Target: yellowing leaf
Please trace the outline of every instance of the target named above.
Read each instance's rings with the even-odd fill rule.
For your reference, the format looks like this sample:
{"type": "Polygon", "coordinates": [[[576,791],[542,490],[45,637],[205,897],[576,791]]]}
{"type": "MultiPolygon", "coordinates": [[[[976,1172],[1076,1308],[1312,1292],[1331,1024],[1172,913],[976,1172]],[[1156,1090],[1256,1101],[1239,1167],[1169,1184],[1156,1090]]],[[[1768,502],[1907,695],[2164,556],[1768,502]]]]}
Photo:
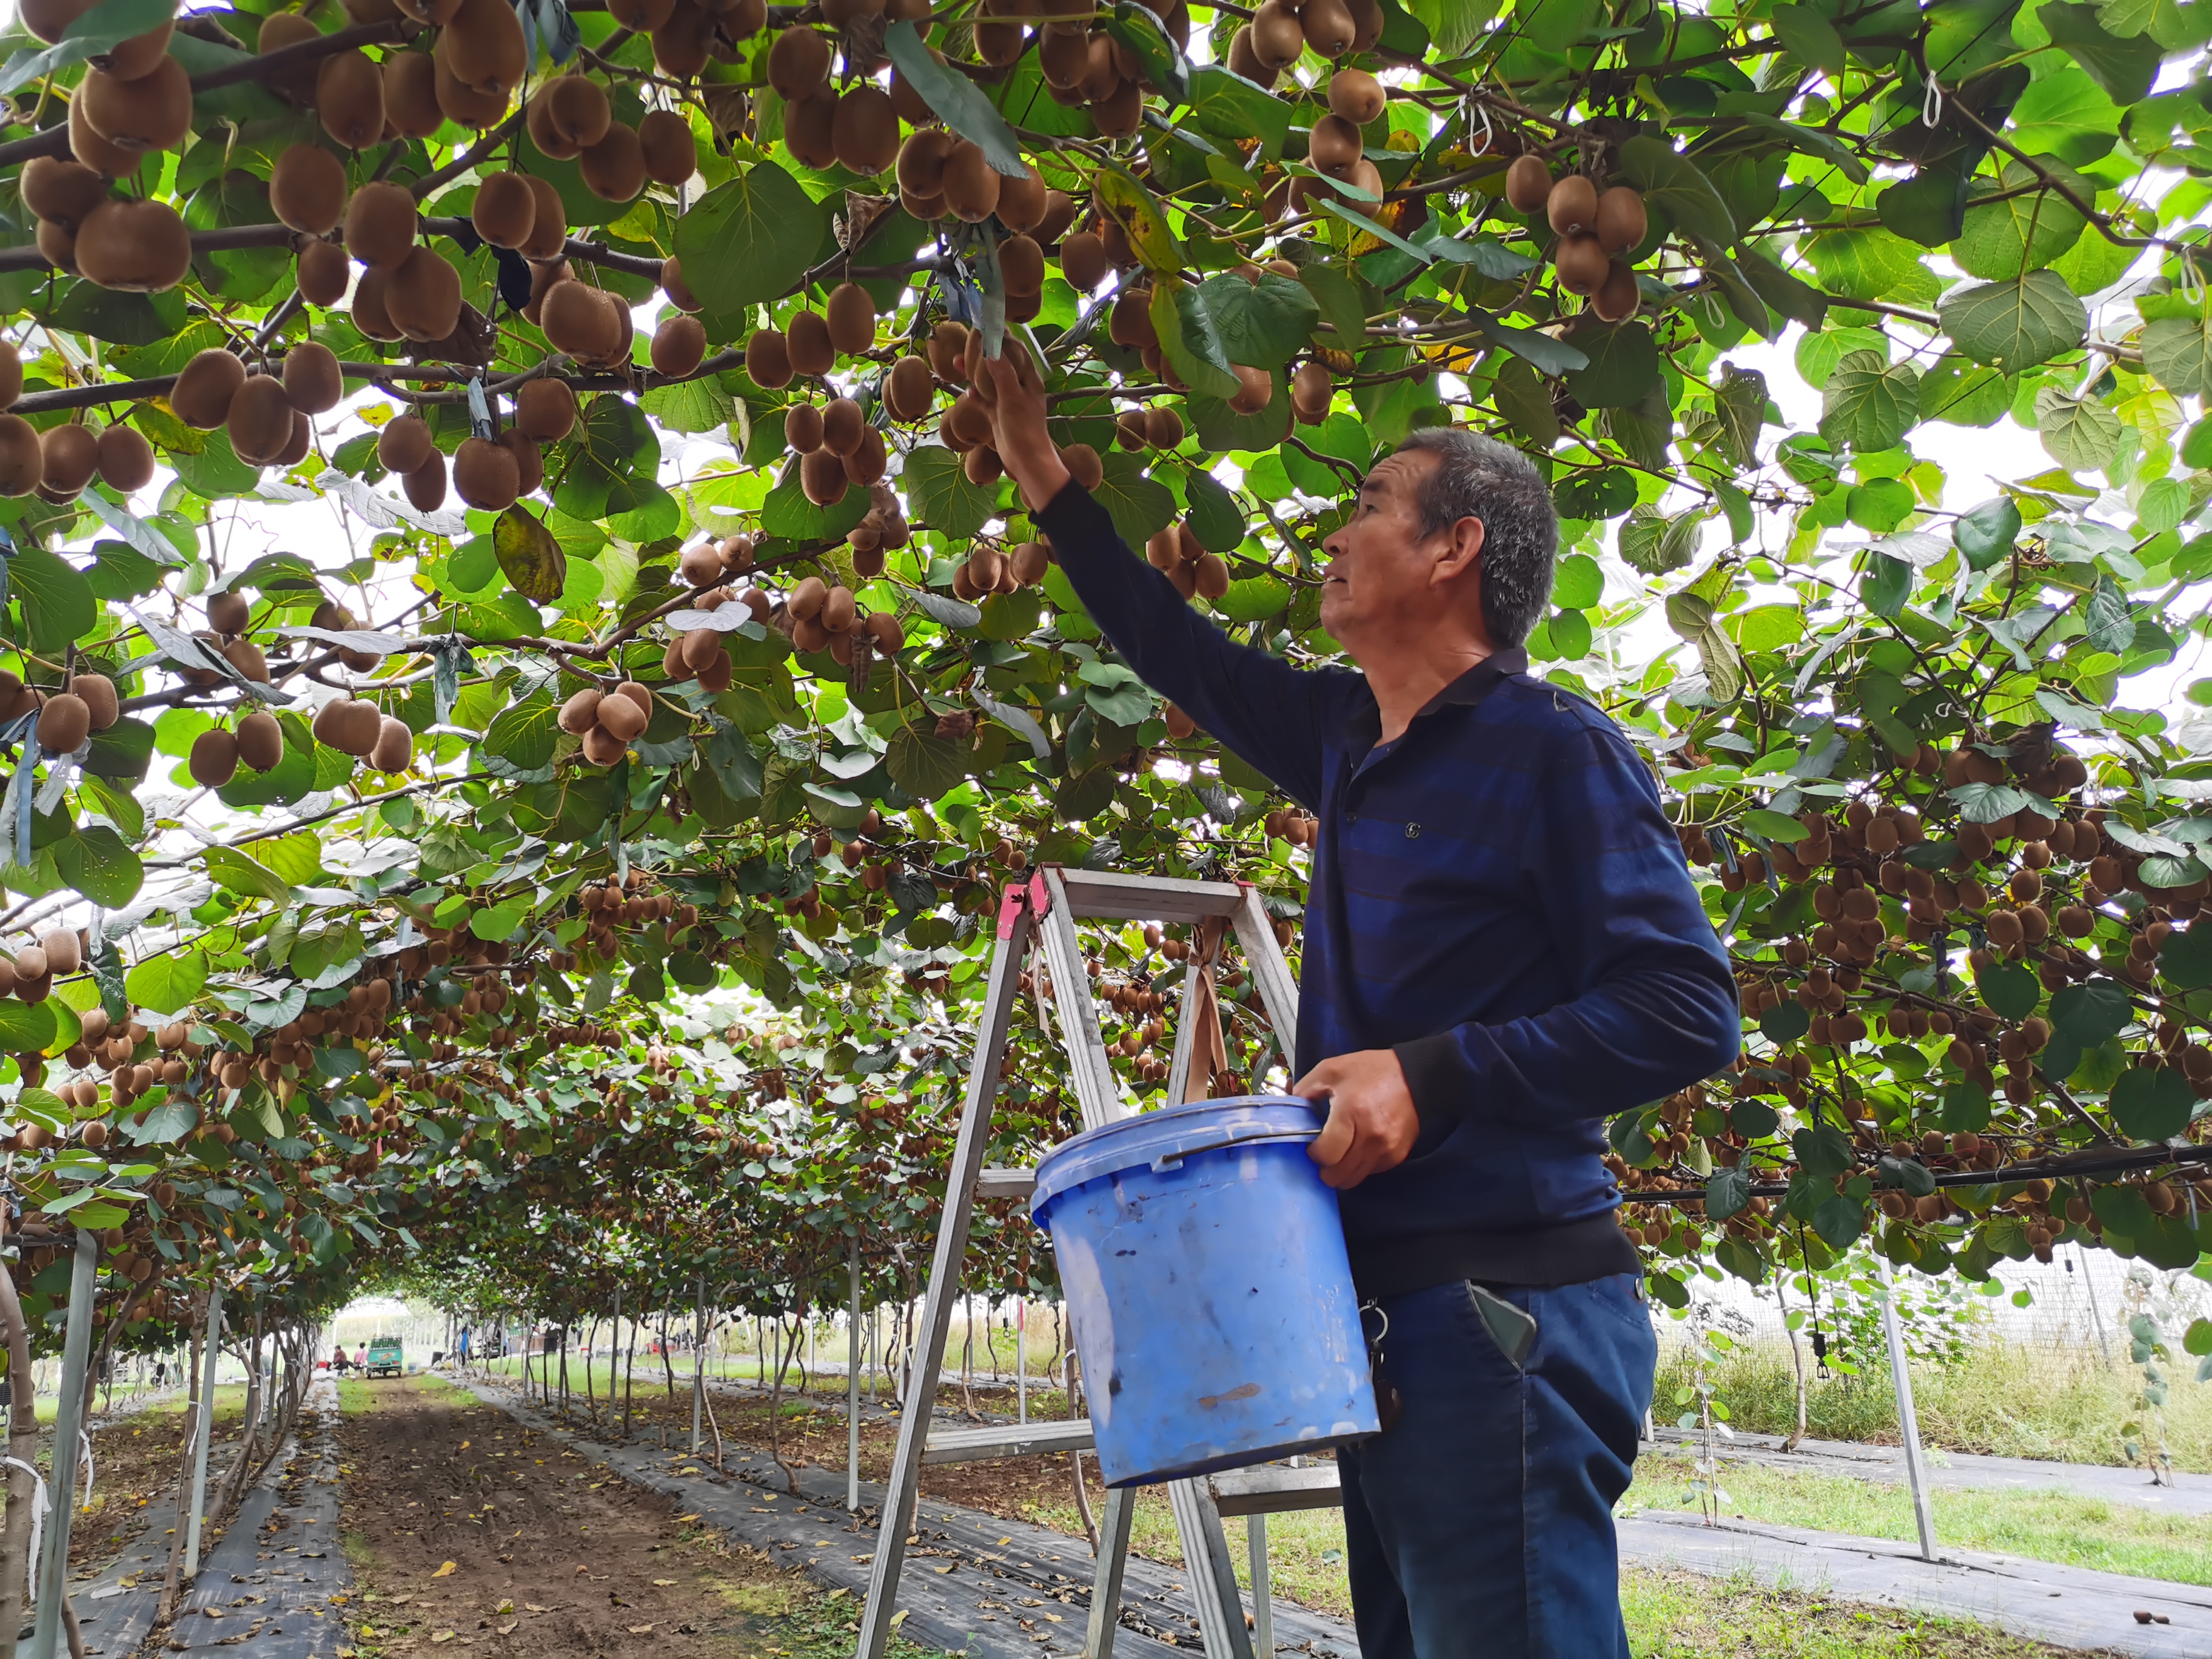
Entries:
{"type": "Polygon", "coordinates": [[[430,1575],[433,1579],[441,1578],[453,1575],[457,1570],[457,1563],[452,1560],[447,1560],[430,1575]]]}

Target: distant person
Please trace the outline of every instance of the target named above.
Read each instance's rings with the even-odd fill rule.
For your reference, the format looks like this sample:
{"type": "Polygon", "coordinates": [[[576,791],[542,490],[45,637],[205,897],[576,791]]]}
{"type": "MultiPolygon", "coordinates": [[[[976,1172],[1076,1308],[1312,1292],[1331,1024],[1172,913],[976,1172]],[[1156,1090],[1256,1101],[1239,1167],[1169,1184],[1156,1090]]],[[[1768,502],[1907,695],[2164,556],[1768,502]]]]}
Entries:
{"type": "Polygon", "coordinates": [[[165,1385],[166,1376],[166,1365],[164,1361],[156,1359],[153,1368],[153,1378],[154,1387],[158,1389],[165,1385]]]}
{"type": "Polygon", "coordinates": [[[366,1368],[366,1345],[357,1347],[354,1358],[354,1364],[358,1368],[366,1368]]]}
{"type": "Polygon", "coordinates": [[[350,1368],[350,1363],[343,1347],[340,1344],[335,1348],[331,1364],[338,1374],[343,1375],[350,1368]]]}
{"type": "Polygon", "coordinates": [[[459,1333],[459,1363],[462,1368],[466,1368],[470,1363],[471,1334],[470,1328],[464,1326],[459,1333]]]}

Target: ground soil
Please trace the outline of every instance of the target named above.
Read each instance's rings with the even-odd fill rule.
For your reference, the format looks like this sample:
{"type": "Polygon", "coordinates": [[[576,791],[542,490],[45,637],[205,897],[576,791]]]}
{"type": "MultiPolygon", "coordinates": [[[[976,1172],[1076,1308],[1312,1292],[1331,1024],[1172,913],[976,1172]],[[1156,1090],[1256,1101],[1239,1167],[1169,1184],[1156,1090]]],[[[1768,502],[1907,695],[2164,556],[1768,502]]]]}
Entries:
{"type": "MultiPolygon", "coordinates": [[[[171,1525],[185,1425],[181,1392],[108,1419],[95,1415],[92,1436],[96,1468],[92,1501],[73,1522],[69,1554],[72,1568],[80,1569],[105,1562],[137,1532],[143,1510],[167,1505],[170,1511],[159,1522],[165,1534],[171,1525]]],[[[243,1415],[243,1388],[238,1387],[216,1390],[216,1455],[221,1460],[225,1437],[235,1439],[243,1415]]],[[[51,1437],[38,1459],[42,1469],[51,1459],[51,1437]]]]}
{"type": "Polygon", "coordinates": [[[546,1658],[659,1655],[713,1659],[766,1653],[812,1591],[751,1553],[728,1547],[718,1534],[689,1524],[669,1498],[631,1486],[494,1409],[434,1381],[403,1377],[352,1389],[337,1432],[347,1455],[343,1522],[356,1576],[355,1649],[365,1659],[452,1647],[546,1658]]]}

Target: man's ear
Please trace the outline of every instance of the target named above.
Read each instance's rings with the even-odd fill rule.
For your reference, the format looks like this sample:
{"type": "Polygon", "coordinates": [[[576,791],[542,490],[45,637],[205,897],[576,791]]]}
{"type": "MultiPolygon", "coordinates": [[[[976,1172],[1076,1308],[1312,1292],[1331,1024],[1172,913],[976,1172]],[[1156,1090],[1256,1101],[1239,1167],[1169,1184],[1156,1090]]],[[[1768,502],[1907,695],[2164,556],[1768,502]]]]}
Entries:
{"type": "Polygon", "coordinates": [[[1478,569],[1486,536],[1483,520],[1470,516],[1460,519],[1447,532],[1432,570],[1432,580],[1440,584],[1455,581],[1478,569]]]}

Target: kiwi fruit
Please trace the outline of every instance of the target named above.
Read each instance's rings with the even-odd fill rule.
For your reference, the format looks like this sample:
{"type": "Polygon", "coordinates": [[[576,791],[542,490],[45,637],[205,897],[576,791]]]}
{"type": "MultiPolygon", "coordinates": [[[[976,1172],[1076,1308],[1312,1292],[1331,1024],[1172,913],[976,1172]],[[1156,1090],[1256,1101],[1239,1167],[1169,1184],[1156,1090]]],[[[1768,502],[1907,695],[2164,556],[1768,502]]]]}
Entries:
{"type": "Polygon", "coordinates": [[[561,149],[548,148],[536,125],[531,130],[547,155],[556,159],[571,159],[604,137],[612,120],[611,107],[603,88],[582,75],[569,74],[548,81],[532,101],[532,112],[543,111],[534,118],[561,149]]]}
{"type": "Polygon", "coordinates": [[[1079,293],[1091,293],[1114,270],[1101,238],[1091,231],[1079,231],[1065,236],[1060,246],[1060,261],[1063,276],[1079,293]]]}
{"type": "Polygon", "coordinates": [[[803,308],[787,320],[785,331],[787,350],[795,374],[817,376],[828,374],[835,363],[837,353],[826,321],[820,314],[803,308]]]}
{"type": "Polygon", "coordinates": [[[1553,252],[1554,265],[1559,286],[1570,293],[1584,296],[1595,294],[1605,281],[1611,264],[1595,234],[1570,234],[1562,235],[1553,252]]]}
{"type": "Polygon", "coordinates": [[[37,220],[33,234],[33,241],[41,258],[49,264],[68,275],[78,276],[75,249],[76,238],[74,230],[52,221],[37,220]]]}
{"type": "Polygon", "coordinates": [[[46,953],[48,973],[66,977],[79,972],[83,965],[82,942],[76,932],[64,928],[54,928],[40,933],[37,946],[46,953]]]}
{"type": "Polygon", "coordinates": [[[20,416],[0,413],[0,496],[18,497],[33,493],[41,482],[43,464],[39,432],[20,416]]]}
{"type": "Polygon", "coordinates": [[[651,33],[650,40],[655,66],[666,76],[678,81],[688,81],[704,70],[714,52],[716,26],[713,15],[693,0],[678,0],[666,22],[651,33]]]}
{"type": "Polygon", "coordinates": [[[250,624],[250,604],[242,592],[228,591],[211,595],[207,602],[206,608],[210,627],[217,633],[227,635],[245,634],[250,624]]]}
{"type": "Polygon", "coordinates": [[[357,48],[337,53],[323,60],[317,75],[315,105],[317,115],[331,140],[348,150],[356,151],[382,138],[386,122],[383,76],[380,66],[357,48]]]}
{"type": "Polygon", "coordinates": [[[1607,190],[1597,199],[1593,224],[1598,241],[1608,255],[1618,258],[1632,252],[1644,240],[1649,227],[1644,201],[1641,193],[1630,186],[1618,185],[1607,190]]]}
{"type": "Polygon", "coordinates": [[[1554,183],[1544,204],[1550,228],[1562,237],[1594,231],[1598,195],[1591,180],[1580,173],[1571,173],[1554,183]]]}
{"type": "Polygon", "coordinates": [[[842,355],[854,356],[867,352],[874,344],[877,319],[874,302],[864,288],[848,281],[832,290],[825,307],[825,321],[833,349],[842,355]]]}
{"type": "Polygon", "coordinates": [[[811,169],[825,170],[837,163],[834,131],[838,99],[826,87],[786,106],[784,140],[793,156],[811,169]]]}
{"type": "Polygon", "coordinates": [[[546,294],[541,315],[541,328],[556,349],[580,359],[598,359],[615,349],[621,337],[616,309],[597,289],[573,279],[555,284],[546,294]]]}
{"type": "Polygon", "coordinates": [[[621,691],[618,687],[617,692],[603,697],[596,708],[596,726],[625,744],[642,733],[650,722],[649,707],[641,707],[638,702],[621,691]]]}
{"type": "Polygon", "coordinates": [[[189,75],[179,60],[163,56],[150,72],[134,79],[125,79],[95,70],[88,70],[79,88],[84,98],[84,117],[99,135],[118,149],[131,152],[163,151],[179,145],[191,133],[192,97],[189,75]]]}
{"type": "Polygon", "coordinates": [[[1238,27],[1231,38],[1225,63],[1231,72],[1264,88],[1272,88],[1279,76],[1281,65],[1262,63],[1254,42],[1253,25],[1247,23],[1238,27]]]}
{"type": "Polygon", "coordinates": [[[98,439],[88,428],[78,424],[66,423],[46,428],[41,434],[41,493],[52,501],[73,500],[91,482],[98,469],[98,439]]]}
{"type": "Polygon", "coordinates": [[[403,720],[385,715],[380,719],[378,738],[368,755],[368,762],[372,770],[386,775],[403,773],[411,766],[414,756],[412,733],[403,720]]]}
{"type": "Polygon", "coordinates": [[[501,513],[514,505],[520,492],[520,466],[513,453],[495,440],[472,435],[461,443],[453,462],[452,480],[454,491],[468,506],[489,513],[501,513]]]}
{"type": "Polygon", "coordinates": [[[577,161],[586,187],[602,200],[617,203],[631,201],[642,191],[647,180],[646,161],[637,131],[618,121],[611,123],[600,140],[581,151],[577,161]]]}
{"type": "Polygon", "coordinates": [[[859,447],[866,428],[866,419],[858,404],[851,398],[840,397],[823,407],[821,416],[822,445],[842,458],[852,454],[859,447]]]}
{"type": "Polygon", "coordinates": [[[694,588],[710,587],[718,585],[724,572],[717,546],[712,542],[700,542],[685,550],[678,560],[678,572],[684,582],[694,588]]]}
{"type": "Polygon", "coordinates": [[[87,216],[76,237],[76,258],[82,276],[99,287],[118,291],[162,292],[176,286],[191,270],[191,252],[189,231],[175,210],[160,200],[115,200],[104,203],[87,216]]]}
{"type": "Polygon", "coordinates": [[[844,471],[849,483],[866,488],[874,486],[884,477],[888,469],[888,451],[881,433],[872,428],[863,428],[859,442],[851,453],[842,457],[844,471]]]}
{"type": "Polygon", "coordinates": [[[544,471],[542,453],[537,441],[520,429],[510,428],[500,434],[496,441],[514,455],[518,470],[519,495],[526,496],[537,491],[544,483],[544,471]]]}
{"type": "MultiPolygon", "coordinates": [[[[320,40],[320,31],[311,19],[295,12],[280,11],[266,15],[258,28],[256,48],[258,54],[264,57],[283,50],[320,40]]],[[[319,62],[310,57],[307,61],[290,64],[270,75],[267,83],[280,97],[303,107],[313,102],[319,62]]]]}
{"type": "Polygon", "coordinates": [[[251,465],[273,465],[291,440],[295,412],[282,380],[265,374],[249,375],[231,400],[225,423],[233,448],[240,459],[251,465]]]}
{"type": "Polygon", "coordinates": [[[1016,234],[1001,242],[998,250],[1002,284],[1009,295],[1026,295],[1040,294],[1046,270],[1042,249],[1028,234],[1016,234]]]}
{"type": "Polygon", "coordinates": [[[290,146],[279,155],[270,173],[270,206],[279,222],[298,233],[320,237],[335,229],[344,215],[347,200],[347,179],[343,164],[327,150],[314,143],[301,143],[290,146]]]}
{"type": "Polygon", "coordinates": [[[694,374],[705,356],[706,343],[705,327],[696,317],[680,313],[663,319],[656,327],[650,349],[650,360],[655,372],[671,379],[680,379],[694,374]]]}
{"type": "Polygon", "coordinates": [[[539,262],[557,260],[567,245],[567,209],[556,187],[549,180],[534,174],[526,176],[535,203],[531,232],[517,248],[526,258],[539,262]]]}
{"type": "Polygon", "coordinates": [[[564,381],[545,376],[526,381],[515,395],[515,427],[538,442],[554,442],[566,437],[574,426],[578,410],[574,392],[564,381]]]}
{"type": "Polygon", "coordinates": [[[1387,104],[1387,93],[1375,76],[1358,69],[1338,70],[1329,82],[1327,96],[1332,112],[1361,128],[1379,118],[1387,104]]]}
{"type": "Polygon", "coordinates": [[[878,174],[893,165],[900,152],[898,115],[887,93],[871,83],[861,83],[847,91],[837,101],[832,128],[832,144],[837,161],[853,173],[866,178],[878,174]]]}
{"type": "Polygon", "coordinates": [[[365,337],[388,343],[404,337],[386,313],[384,297],[388,280],[386,272],[380,270],[364,270],[356,285],[350,311],[353,325],[365,337]]]}
{"type": "Polygon", "coordinates": [[[429,459],[400,479],[400,488],[407,491],[407,501],[420,514],[434,514],[445,505],[445,458],[434,449],[429,459]]]}
{"type": "Polygon", "coordinates": [[[1364,140],[1358,126],[1343,117],[1332,113],[1316,121],[1310,135],[1309,155],[1313,167],[1334,177],[1344,178],[1364,156],[1364,140]]]}
{"type": "Polygon", "coordinates": [[[481,131],[499,123],[507,115],[507,96],[504,91],[482,89],[467,84],[454,74],[448,56],[443,50],[433,49],[433,94],[444,117],[462,126],[481,131]]]}
{"type": "Polygon", "coordinates": [[[289,347],[283,360],[282,373],[286,392],[295,409],[309,415],[325,412],[335,407],[343,397],[343,382],[337,358],[326,345],[307,340],[289,347]]]}
{"type": "Polygon", "coordinates": [[[68,123],[68,138],[71,155],[80,163],[97,173],[115,179],[133,174],[140,164],[141,155],[112,144],[96,131],[83,116],[86,87],[82,81],[70,94],[68,123]]]}
{"type": "Polygon", "coordinates": [[[266,772],[282,761],[285,744],[283,729],[275,717],[265,710],[256,710],[239,721],[235,733],[239,759],[255,771],[266,772]]]}
{"type": "Polygon", "coordinates": [[[33,37],[49,44],[58,44],[64,37],[68,27],[93,6],[96,0],[24,0],[18,9],[19,20],[33,37]]]}
{"type": "Polygon", "coordinates": [[[678,112],[657,109],[647,112],[638,124],[637,133],[647,177],[655,182],[672,186],[686,184],[697,171],[696,140],[689,122],[678,112]]]}
{"type": "Polygon", "coordinates": [[[1350,50],[1358,31],[1346,0],[1306,0],[1298,15],[1305,45],[1323,58],[1337,58],[1350,50]]]}
{"type": "Polygon", "coordinates": [[[794,375],[785,335],[776,329],[757,330],[748,340],[744,359],[746,375],[763,389],[780,389],[790,384],[794,375]]]}
{"type": "Polygon", "coordinates": [[[595,726],[584,734],[580,748],[582,757],[587,763],[601,767],[611,766],[622,758],[628,744],[604,727],[595,726]]]}
{"type": "Polygon", "coordinates": [[[1039,68],[1049,88],[1056,91],[1079,89],[1089,66],[1088,35],[1081,32],[1063,33],[1048,27],[1041,35],[1038,50],[1039,68]]]}
{"type": "Polygon", "coordinates": [[[35,727],[36,738],[43,750],[49,755],[74,753],[84,742],[91,730],[89,707],[82,697],[64,691],[48,698],[40,711],[35,727]]]}
{"type": "Polygon", "coordinates": [[[147,439],[132,427],[118,423],[108,426],[100,433],[98,441],[98,471],[100,480],[112,489],[125,495],[143,488],[151,482],[155,471],[155,455],[147,439]]]}
{"type": "Polygon", "coordinates": [[[233,398],[246,379],[246,369],[239,356],[225,348],[210,348],[196,354],[178,374],[167,395],[172,411],[185,425],[203,430],[210,430],[224,423],[233,398]]]}
{"type": "Polygon", "coordinates": [[[1522,214],[1534,214],[1545,209],[1554,185],[1549,167],[1541,156],[1532,153],[1517,156],[1506,169],[1504,193],[1509,204],[1522,214]]]}
{"type": "Polygon", "coordinates": [[[1115,301],[1109,315],[1109,334],[1115,343],[1136,348],[1158,345],[1158,335],[1150,316],[1150,289],[1125,289],[1115,301]]]}
{"type": "Polygon", "coordinates": [[[921,420],[929,412],[934,397],[934,380],[925,360],[909,355],[895,362],[882,382],[880,397],[894,419],[903,422],[921,420]]]}
{"type": "Polygon", "coordinates": [[[679,257],[672,254],[664,259],[657,283],[668,302],[680,311],[696,313],[703,309],[702,304],[683,279],[679,257]]]}
{"type": "Polygon", "coordinates": [[[1271,71],[1279,71],[1296,60],[1307,44],[1297,11],[1284,4],[1282,0],[1267,0],[1252,16],[1251,49],[1261,64],[1271,71]]]}
{"type": "Polygon", "coordinates": [[[986,159],[980,146],[963,139],[946,159],[943,178],[943,191],[948,208],[964,222],[977,223],[991,216],[998,204],[1004,179],[986,159]]]}
{"type": "Polygon", "coordinates": [[[421,416],[406,412],[388,422],[379,434],[377,451],[379,463],[390,473],[402,476],[413,472],[424,465],[438,453],[429,427],[421,416]]]}
{"type": "Polygon", "coordinates": [[[1021,179],[1000,175],[998,203],[995,210],[1001,222],[1011,231],[1018,233],[1030,231],[1042,223],[1048,210],[1050,192],[1033,167],[1021,179]]]}
{"type": "Polygon", "coordinates": [[[1126,138],[1134,135],[1142,121],[1143,92],[1138,82],[1124,81],[1104,100],[1095,101],[1091,106],[1092,120],[1103,135],[1111,138],[1126,138]]]}
{"type": "Polygon", "coordinates": [[[482,179],[471,213],[471,224],[483,240],[496,247],[516,250],[529,240],[537,216],[538,198],[526,174],[509,170],[491,172],[482,179]]]}
{"type": "Polygon", "coordinates": [[[941,195],[945,164],[958,141],[955,136],[940,128],[925,128],[913,133],[900,148],[896,162],[896,177],[902,190],[926,198],[941,195]]]}
{"type": "Polygon", "coordinates": [[[297,284],[302,299],[312,305],[333,307],[343,300],[352,276],[344,250],[334,243],[315,240],[301,245],[297,257],[295,273],[297,284]]]}
{"type": "Polygon", "coordinates": [[[1640,296],[1633,269],[1616,258],[1609,262],[1605,278],[1592,297],[1592,308],[1602,321],[1617,322],[1633,315],[1638,307],[1640,296]]]}
{"type": "Polygon", "coordinates": [[[675,9],[677,0],[608,0],[607,11],[621,27],[635,33],[647,33],[663,26],[675,9]]]}
{"type": "Polygon", "coordinates": [[[344,218],[344,245],[350,258],[373,270],[392,271],[407,258],[414,248],[419,218],[414,198],[405,187],[385,181],[372,181],[356,189],[347,205],[344,218]]]}
{"type": "Polygon", "coordinates": [[[1329,369],[1321,362],[1310,361],[1300,366],[1292,377],[1291,392],[1293,401],[1298,409],[1325,411],[1334,392],[1334,382],[1329,369]]]}
{"type": "Polygon", "coordinates": [[[70,678],[67,689],[86,703],[89,714],[89,727],[94,733],[104,731],[114,726],[121,715],[118,692],[112,680],[106,676],[96,673],[79,672],[70,678]]]}
{"type": "Polygon", "coordinates": [[[427,52],[392,52],[383,59],[380,66],[386,122],[399,138],[422,138],[434,133],[446,118],[436,94],[436,68],[432,56],[427,52]]]}
{"type": "Polygon", "coordinates": [[[108,186],[97,173],[78,161],[52,155],[40,155],[26,161],[17,181],[24,204],[40,220],[61,225],[74,232],[93,210],[108,198],[108,186]]]}
{"type": "Polygon", "coordinates": [[[251,640],[235,638],[225,642],[221,648],[221,653],[244,678],[260,684],[269,684],[270,675],[264,654],[251,640]]]}
{"type": "Polygon", "coordinates": [[[517,12],[503,0],[462,0],[438,38],[434,55],[443,61],[454,81],[481,94],[497,94],[501,100],[524,80],[528,65],[525,35],[517,12]]]}
{"type": "Polygon", "coordinates": [[[841,457],[825,447],[800,458],[800,482],[805,494],[813,505],[827,507],[842,500],[849,484],[841,457]]]}
{"type": "Polygon", "coordinates": [[[562,731],[580,737],[597,726],[597,712],[605,695],[598,687],[586,687],[569,696],[562,704],[556,718],[556,722],[562,731]]]}
{"type": "Polygon", "coordinates": [[[462,298],[459,272],[442,255],[426,245],[416,246],[405,260],[390,273],[384,297],[386,313],[405,337],[421,343],[441,341],[452,335],[459,321],[462,298]]]}
{"type": "Polygon", "coordinates": [[[774,90],[789,104],[799,102],[819,90],[826,82],[831,63],[831,49],[826,39],[811,27],[796,24],[781,31],[771,46],[768,58],[768,76],[774,90]]]}
{"type": "Polygon", "coordinates": [[[187,763],[190,776],[203,787],[220,788],[230,783],[237,773],[240,758],[239,748],[234,734],[217,727],[201,733],[191,744],[187,763]]]}

